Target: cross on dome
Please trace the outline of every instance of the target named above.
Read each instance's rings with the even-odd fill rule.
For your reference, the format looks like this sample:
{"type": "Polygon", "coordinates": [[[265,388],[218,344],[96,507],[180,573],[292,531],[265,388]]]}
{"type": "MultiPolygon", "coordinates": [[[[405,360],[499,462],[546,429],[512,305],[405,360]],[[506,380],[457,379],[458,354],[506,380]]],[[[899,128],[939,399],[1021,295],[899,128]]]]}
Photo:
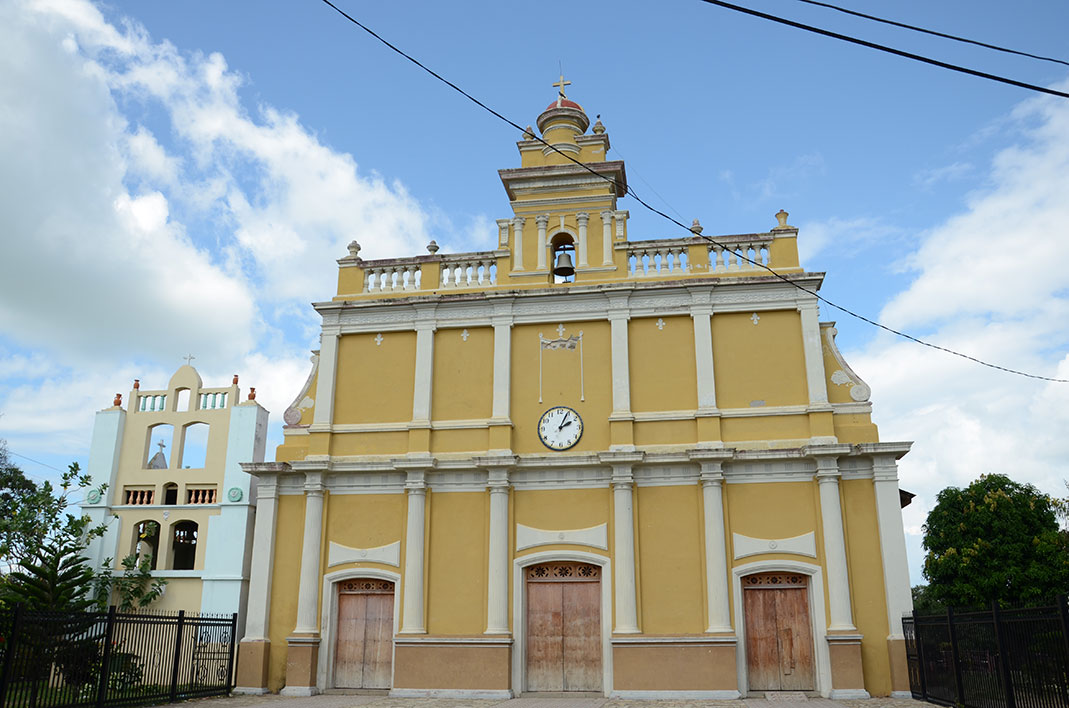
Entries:
{"type": "Polygon", "coordinates": [[[196,357],[191,354],[181,358],[183,358],[186,362],[187,365],[191,365],[191,361],[196,357]]]}
{"type": "Polygon", "coordinates": [[[558,92],[557,107],[560,107],[563,100],[567,98],[565,92],[565,86],[570,85],[572,82],[565,80],[562,72],[560,75],[559,81],[552,84],[553,86],[558,88],[558,92]]]}

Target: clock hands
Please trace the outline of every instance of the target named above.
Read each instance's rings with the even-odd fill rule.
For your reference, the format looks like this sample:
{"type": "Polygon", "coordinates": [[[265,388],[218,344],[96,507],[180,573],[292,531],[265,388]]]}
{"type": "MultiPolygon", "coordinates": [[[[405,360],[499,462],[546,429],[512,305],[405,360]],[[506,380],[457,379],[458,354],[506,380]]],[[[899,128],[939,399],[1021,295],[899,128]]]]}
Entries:
{"type": "Polygon", "coordinates": [[[566,414],[564,419],[560,425],[558,427],[558,432],[562,430],[565,426],[569,425],[573,422],[569,419],[567,414],[566,414]]]}

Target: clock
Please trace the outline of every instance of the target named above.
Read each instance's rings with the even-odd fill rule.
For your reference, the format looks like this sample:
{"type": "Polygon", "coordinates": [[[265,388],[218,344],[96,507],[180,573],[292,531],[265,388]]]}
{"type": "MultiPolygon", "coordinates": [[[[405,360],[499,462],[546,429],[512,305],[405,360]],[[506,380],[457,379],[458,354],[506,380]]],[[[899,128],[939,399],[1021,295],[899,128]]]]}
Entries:
{"type": "Polygon", "coordinates": [[[566,406],[556,406],[543,413],[539,421],[538,428],[539,438],[545,446],[552,450],[566,450],[576,445],[581,437],[583,429],[582,419],[576,411],[566,406]]]}

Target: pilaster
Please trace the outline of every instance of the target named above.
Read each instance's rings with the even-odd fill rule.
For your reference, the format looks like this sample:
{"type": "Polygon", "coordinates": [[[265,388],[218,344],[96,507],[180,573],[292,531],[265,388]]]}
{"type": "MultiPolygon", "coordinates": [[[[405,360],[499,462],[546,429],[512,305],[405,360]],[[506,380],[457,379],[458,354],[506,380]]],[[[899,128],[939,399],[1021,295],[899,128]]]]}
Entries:
{"type": "Polygon", "coordinates": [[[522,239],[523,229],[526,219],[523,217],[514,217],[512,221],[513,244],[512,248],[513,260],[513,270],[520,271],[524,270],[523,261],[523,241],[522,239]]]}
{"type": "Polygon", "coordinates": [[[817,467],[816,477],[818,482],[824,542],[824,550],[830,610],[829,632],[854,632],[856,628],[852,620],[852,611],[839,483],[841,475],[837,463],[838,455],[847,453],[851,447],[845,445],[829,445],[820,451],[808,446],[804,451],[815,459],[817,467]]]}
{"type": "Polygon", "coordinates": [[[833,444],[837,442],[832,421],[832,410],[828,399],[818,316],[818,306],[815,299],[798,305],[800,315],[809,402],[810,442],[814,444],[833,444]]]}
{"type": "Polygon", "coordinates": [[[576,216],[578,227],[578,242],[577,247],[578,267],[584,267],[588,266],[588,225],[590,217],[588,213],[578,212],[576,216]]]}
{"type": "Polygon", "coordinates": [[[333,420],[333,410],[335,390],[335,378],[336,374],[340,331],[335,327],[328,328],[324,326],[321,337],[312,431],[315,432],[317,428],[328,430],[333,420]]]}
{"type": "Polygon", "coordinates": [[[640,633],[637,620],[637,588],[635,566],[635,540],[633,498],[633,465],[644,460],[644,453],[609,453],[601,454],[600,459],[612,466],[613,507],[615,623],[613,634],[633,634],[640,633]]]}
{"type": "Polygon", "coordinates": [[[424,614],[424,553],[426,492],[425,471],[434,466],[434,461],[429,457],[425,459],[394,460],[394,466],[406,470],[407,516],[405,540],[402,617],[401,634],[426,634],[424,614]]]}
{"type": "Polygon", "coordinates": [[[616,298],[611,301],[608,316],[610,323],[611,343],[612,411],[609,418],[610,426],[610,450],[633,450],[633,417],[630,407],[630,377],[628,339],[628,327],[629,315],[626,298],[616,298]]]}
{"type": "Polygon", "coordinates": [[[537,270],[541,271],[547,269],[547,230],[549,214],[536,215],[537,235],[537,270]]]}
{"type": "Polygon", "coordinates": [[[888,646],[891,668],[892,692],[904,692],[909,690],[909,679],[906,665],[905,642],[902,626],[902,617],[913,610],[897,472],[897,458],[900,454],[891,453],[873,456],[874,487],[889,627],[888,646]]]}
{"type": "Polygon", "coordinates": [[[723,504],[723,491],[724,477],[722,469],[723,461],[732,458],[732,451],[692,450],[689,457],[700,464],[700,482],[702,486],[703,505],[707,612],[708,622],[706,633],[732,633],[729,593],[729,572],[726,545],[726,531],[723,504]]]}
{"type": "Polygon", "coordinates": [[[417,308],[415,328],[416,332],[416,344],[412,419],[409,432],[409,452],[429,454],[430,446],[430,424],[432,400],[434,335],[436,328],[434,317],[434,306],[417,308]]]}
{"type": "Polygon", "coordinates": [[[282,693],[289,696],[307,696],[316,694],[316,672],[320,639],[317,621],[320,578],[323,511],[324,507],[324,489],[322,481],[323,472],[306,472],[304,489],[305,503],[305,513],[298,594],[296,626],[293,632],[287,639],[286,685],[282,693]]]}
{"type": "Polygon", "coordinates": [[[613,264],[613,256],[612,225],[613,212],[607,210],[600,213],[603,224],[603,236],[602,240],[603,248],[603,261],[602,265],[608,266],[613,264]]]}
{"type": "Polygon", "coordinates": [[[515,456],[502,456],[498,458],[482,458],[476,462],[488,471],[488,488],[490,496],[490,518],[488,552],[488,582],[486,634],[509,634],[508,606],[509,584],[508,580],[509,548],[509,497],[510,491],[509,470],[516,460],[515,456]]]}
{"type": "Polygon", "coordinates": [[[247,612],[244,636],[239,647],[239,657],[235,693],[260,694],[267,692],[270,647],[269,630],[270,605],[278,497],[277,474],[264,473],[257,476],[256,495],[257,505],[248,591],[247,612]]]}

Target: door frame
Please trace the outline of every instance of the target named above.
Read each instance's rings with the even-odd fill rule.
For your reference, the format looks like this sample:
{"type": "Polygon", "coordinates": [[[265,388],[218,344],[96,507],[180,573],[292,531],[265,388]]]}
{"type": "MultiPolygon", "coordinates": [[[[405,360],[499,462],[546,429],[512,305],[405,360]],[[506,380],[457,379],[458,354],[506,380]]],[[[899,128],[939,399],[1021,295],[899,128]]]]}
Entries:
{"type": "MultiPolygon", "coordinates": [[[[393,583],[393,636],[398,634],[400,609],[399,601],[401,576],[391,571],[369,568],[356,568],[331,572],[324,575],[321,587],[321,613],[320,642],[317,667],[317,687],[320,692],[332,688],[333,664],[334,660],[338,605],[337,599],[339,582],[355,579],[369,579],[386,580],[393,583]]],[[[394,679],[396,644],[391,637],[391,669],[390,684],[392,689],[394,679]]]]}
{"type": "Polygon", "coordinates": [[[831,690],[830,652],[826,638],[826,615],[825,611],[823,577],[820,566],[804,562],[787,560],[770,560],[753,562],[737,566],[732,569],[732,586],[734,598],[734,610],[737,639],[736,650],[738,689],[743,699],[749,694],[745,625],[742,578],[753,574],[771,572],[790,572],[808,576],[807,593],[810,626],[814,644],[815,674],[815,689],[825,698],[829,697],[831,690]]]}
{"type": "Polygon", "coordinates": [[[566,561],[587,563],[601,567],[601,615],[600,619],[602,640],[602,694],[608,697],[612,691],[612,654],[611,649],[612,613],[611,560],[606,556],[588,552],[556,550],[531,553],[514,559],[513,578],[513,617],[512,692],[517,696],[526,691],[526,585],[525,572],[528,567],[544,563],[566,561]]]}

